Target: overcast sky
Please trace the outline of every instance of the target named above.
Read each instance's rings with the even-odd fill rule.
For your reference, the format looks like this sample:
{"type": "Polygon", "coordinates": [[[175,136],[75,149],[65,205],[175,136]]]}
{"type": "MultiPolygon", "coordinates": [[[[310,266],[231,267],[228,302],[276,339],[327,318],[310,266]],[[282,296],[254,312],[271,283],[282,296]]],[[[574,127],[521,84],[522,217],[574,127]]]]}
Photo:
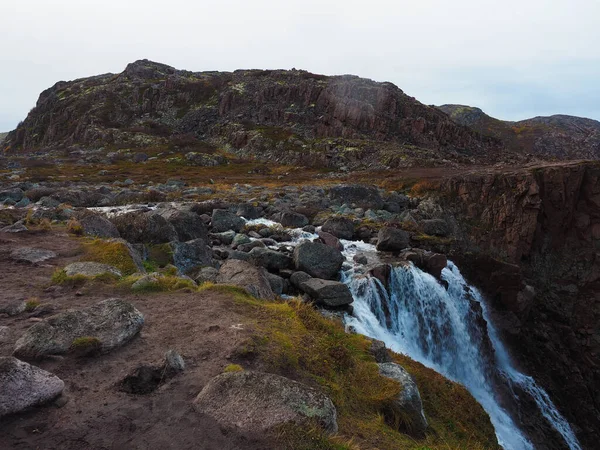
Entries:
{"type": "Polygon", "coordinates": [[[247,0],[143,0],[1,0],[0,8],[0,131],[12,130],[34,105],[40,92],[57,82],[107,72],[120,73],[130,61],[146,58],[194,71],[246,68],[302,68],[316,73],[337,74],[351,73],[379,81],[390,81],[425,104],[459,103],[478,106],[492,116],[508,120],[561,113],[600,119],[600,0],[412,0],[408,1],[360,0],[289,0],[285,1],[247,0]]]}

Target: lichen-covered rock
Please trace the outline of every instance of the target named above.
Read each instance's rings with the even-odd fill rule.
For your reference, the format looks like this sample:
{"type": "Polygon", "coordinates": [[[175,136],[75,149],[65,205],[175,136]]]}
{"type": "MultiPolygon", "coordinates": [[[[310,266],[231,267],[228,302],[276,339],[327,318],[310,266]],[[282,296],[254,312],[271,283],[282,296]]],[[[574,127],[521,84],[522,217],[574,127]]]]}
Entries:
{"type": "Polygon", "coordinates": [[[194,406],[197,411],[212,416],[224,427],[249,432],[265,432],[285,424],[291,423],[299,425],[317,422],[327,433],[337,433],[337,410],[328,397],[316,389],[278,375],[249,371],[225,373],[213,378],[202,390],[194,401],[194,406]]]}
{"type": "Polygon", "coordinates": [[[305,241],[300,244],[294,249],[293,258],[296,269],[305,272],[314,277],[325,279],[336,279],[345,259],[340,251],[321,243],[305,241]]]}
{"type": "Polygon", "coordinates": [[[78,310],[69,310],[51,317],[30,327],[15,345],[14,355],[21,358],[30,359],[40,358],[47,355],[67,353],[75,341],[81,338],[96,338],[100,344],[99,351],[106,352],[123,345],[134,337],[141,329],[144,323],[144,316],[131,304],[122,300],[114,298],[105,300],[90,307],[78,310]]]}
{"type": "Polygon", "coordinates": [[[113,266],[106,264],[95,262],[75,262],[66,266],[64,270],[67,276],[79,276],[93,277],[107,274],[116,276],[121,278],[122,274],[118,269],[113,266]]]}
{"type": "Polygon", "coordinates": [[[428,424],[424,414],[420,394],[416,383],[410,374],[401,366],[392,362],[387,362],[378,364],[380,374],[388,378],[395,380],[401,384],[402,390],[391,406],[392,411],[385,411],[389,422],[395,422],[400,416],[402,419],[402,423],[392,423],[392,425],[405,427],[408,432],[417,436],[423,436],[428,424]]]}
{"type": "Polygon", "coordinates": [[[260,266],[264,267],[268,270],[273,271],[284,270],[293,267],[293,259],[289,256],[283,253],[274,250],[258,247],[254,247],[249,253],[251,261],[260,266]]]}
{"type": "Polygon", "coordinates": [[[172,208],[157,210],[158,214],[165,218],[174,228],[177,234],[179,242],[185,242],[197,239],[207,239],[208,233],[206,226],[199,215],[193,212],[172,208]]]}
{"type": "Polygon", "coordinates": [[[10,255],[11,259],[20,262],[24,262],[32,264],[37,264],[57,257],[57,254],[55,252],[45,249],[26,247],[22,247],[12,251],[10,255]]]}
{"type": "Polygon", "coordinates": [[[269,282],[267,278],[265,269],[254,265],[249,262],[241,260],[229,259],[223,265],[220,269],[217,279],[217,283],[226,284],[231,284],[242,287],[249,293],[255,297],[270,300],[275,298],[269,282]]]}
{"type": "Polygon", "coordinates": [[[64,382],[51,373],[12,357],[0,357],[0,417],[10,414],[21,412],[30,407],[45,403],[57,397],[62,393],[64,386],[64,382]]]}
{"type": "Polygon", "coordinates": [[[174,265],[182,272],[186,272],[194,267],[203,266],[208,266],[212,265],[212,251],[210,247],[208,247],[203,239],[197,239],[187,242],[174,242],[170,243],[173,253],[173,257],[174,265]]]}

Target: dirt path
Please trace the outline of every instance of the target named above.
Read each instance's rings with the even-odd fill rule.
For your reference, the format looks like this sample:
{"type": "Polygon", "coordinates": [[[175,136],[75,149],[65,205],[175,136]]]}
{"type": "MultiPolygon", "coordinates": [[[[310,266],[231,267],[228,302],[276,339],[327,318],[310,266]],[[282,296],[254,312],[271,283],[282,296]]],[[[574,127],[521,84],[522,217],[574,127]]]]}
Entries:
{"type": "MultiPolygon", "coordinates": [[[[0,421],[0,449],[208,449],[271,448],[261,437],[243,436],[221,430],[212,418],[195,413],[191,408],[192,401],[209,379],[222,372],[233,349],[252,333],[245,326],[239,327],[245,320],[238,306],[224,294],[207,292],[201,293],[120,294],[144,313],[146,322],[141,334],[125,346],[108,354],[91,358],[59,357],[34,363],[65,380],[65,396],[69,399],[65,406],[48,405],[20,415],[8,417],[0,421]],[[148,395],[130,395],[118,390],[117,383],[140,364],[160,364],[168,349],[174,349],[182,355],[186,363],[186,370],[148,395]]],[[[73,288],[47,288],[52,271],[78,258],[78,242],[64,234],[47,232],[9,235],[0,232],[0,305],[36,296],[44,304],[52,304],[55,312],[87,306],[115,295],[113,288],[98,287],[79,290],[79,296],[73,288]],[[11,261],[7,254],[20,245],[59,250],[59,257],[42,266],[25,265],[11,261]]],[[[12,317],[0,314],[0,327],[7,326],[9,331],[0,338],[0,356],[10,355],[17,338],[38,319],[27,312],[12,317]]]]}

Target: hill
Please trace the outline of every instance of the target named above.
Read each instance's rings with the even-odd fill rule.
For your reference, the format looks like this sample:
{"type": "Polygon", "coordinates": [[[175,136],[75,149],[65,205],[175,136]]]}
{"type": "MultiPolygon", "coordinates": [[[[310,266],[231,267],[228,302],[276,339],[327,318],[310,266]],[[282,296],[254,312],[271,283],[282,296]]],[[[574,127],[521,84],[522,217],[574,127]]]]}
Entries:
{"type": "Polygon", "coordinates": [[[504,121],[491,117],[478,108],[461,105],[443,105],[438,108],[449,115],[456,123],[467,126],[482,135],[499,139],[504,142],[508,149],[521,153],[530,153],[536,156],[548,159],[600,159],[600,122],[590,119],[565,115],[555,115],[547,117],[536,117],[516,122],[504,121]]]}

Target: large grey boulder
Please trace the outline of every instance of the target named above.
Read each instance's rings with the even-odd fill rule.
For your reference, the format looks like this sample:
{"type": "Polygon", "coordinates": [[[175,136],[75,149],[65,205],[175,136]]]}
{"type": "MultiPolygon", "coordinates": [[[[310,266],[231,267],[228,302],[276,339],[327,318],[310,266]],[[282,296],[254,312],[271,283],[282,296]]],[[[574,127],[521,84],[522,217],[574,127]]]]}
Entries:
{"type": "Polygon", "coordinates": [[[61,394],[64,387],[64,382],[51,373],[12,357],[0,357],[0,417],[10,414],[21,412],[28,408],[48,402],[61,394]]]}
{"type": "Polygon", "coordinates": [[[229,259],[223,265],[220,269],[217,278],[217,283],[226,284],[231,284],[242,287],[249,293],[255,297],[270,300],[276,298],[272,290],[264,268],[256,266],[249,262],[241,260],[229,259]]]}
{"type": "Polygon", "coordinates": [[[349,219],[345,217],[332,217],[325,222],[322,227],[322,231],[329,233],[334,236],[340,239],[351,240],[354,235],[354,223],[349,219]]]}
{"type": "Polygon", "coordinates": [[[206,242],[202,239],[197,239],[186,242],[175,242],[169,243],[173,252],[173,261],[175,266],[182,272],[186,272],[193,268],[200,266],[210,266],[213,264],[212,257],[212,252],[211,248],[207,246],[206,242]]]}
{"type": "Polygon", "coordinates": [[[314,277],[325,279],[333,279],[337,277],[344,261],[344,258],[340,251],[321,243],[305,241],[300,244],[294,249],[293,258],[296,269],[305,272],[314,277]]]}
{"type": "Polygon", "coordinates": [[[240,232],[245,225],[245,221],[241,218],[230,212],[226,210],[220,209],[215,209],[212,213],[212,231],[216,233],[232,230],[236,232],[240,232]]]}
{"type": "Polygon", "coordinates": [[[404,251],[400,253],[399,257],[413,262],[415,266],[439,279],[440,279],[442,270],[447,266],[447,258],[445,255],[428,251],[421,249],[413,248],[404,251]]]}
{"type": "Polygon", "coordinates": [[[206,240],[208,236],[207,228],[199,215],[194,212],[170,208],[157,210],[159,214],[167,220],[174,228],[178,236],[178,240],[184,242],[198,239],[202,239],[206,240]]]}
{"type": "Polygon", "coordinates": [[[249,252],[250,260],[256,264],[265,268],[270,271],[275,271],[293,268],[293,259],[289,256],[277,251],[265,248],[255,247],[249,252]]]}
{"type": "Polygon", "coordinates": [[[315,278],[311,278],[299,284],[300,289],[307,294],[318,303],[331,307],[337,307],[349,305],[353,302],[353,298],[348,286],[340,282],[315,278]]]}
{"type": "Polygon", "coordinates": [[[320,242],[328,246],[340,251],[344,250],[344,246],[337,237],[327,232],[321,230],[317,232],[320,242]]]}
{"type": "Polygon", "coordinates": [[[202,390],[194,401],[194,406],[197,411],[212,416],[222,427],[248,432],[265,432],[285,424],[291,423],[299,425],[317,422],[327,433],[336,433],[338,429],[336,408],[328,397],[316,389],[278,375],[250,371],[223,373],[212,379],[202,390]]]}
{"type": "Polygon", "coordinates": [[[82,228],[85,235],[103,238],[119,238],[120,236],[118,229],[113,223],[104,217],[96,214],[88,214],[78,220],[82,228]]]}
{"type": "Polygon", "coordinates": [[[402,390],[391,406],[391,410],[385,414],[389,422],[398,422],[398,418],[402,418],[402,423],[391,423],[396,427],[404,427],[408,432],[417,436],[423,436],[428,424],[424,414],[421,398],[417,385],[412,376],[401,366],[392,362],[378,363],[379,373],[383,376],[396,381],[402,386],[402,390]]]}
{"type": "Polygon", "coordinates": [[[308,218],[304,215],[296,212],[286,211],[287,212],[282,212],[276,216],[275,220],[281,223],[281,225],[285,227],[296,228],[301,228],[309,224],[308,218]]]}
{"type": "Polygon", "coordinates": [[[132,243],[139,243],[160,244],[178,240],[178,235],[173,225],[166,219],[158,213],[154,211],[148,211],[144,212],[131,212],[117,216],[111,219],[124,239],[132,243]]]}
{"type": "Polygon", "coordinates": [[[410,246],[410,234],[407,232],[399,229],[388,227],[384,227],[379,231],[377,241],[377,251],[401,251],[410,246]]]}
{"type": "Polygon", "coordinates": [[[6,200],[10,200],[14,202],[18,202],[24,197],[24,193],[22,189],[18,188],[14,188],[16,189],[7,189],[9,190],[0,191],[0,202],[2,202],[6,200]]]}
{"type": "Polygon", "coordinates": [[[45,249],[26,247],[22,247],[11,251],[10,258],[18,262],[23,262],[33,264],[37,264],[57,257],[57,254],[55,252],[45,249]]]}
{"type": "Polygon", "coordinates": [[[106,264],[95,262],[75,262],[66,266],[64,270],[67,276],[76,276],[80,275],[82,276],[93,277],[107,274],[116,276],[120,278],[122,275],[120,271],[113,266],[106,264]]]}
{"type": "Polygon", "coordinates": [[[76,340],[80,338],[95,338],[98,342],[99,351],[106,352],[123,345],[139,333],[144,323],[144,316],[131,304],[122,300],[114,298],[105,300],[90,307],[78,310],[69,310],[51,317],[30,327],[15,345],[14,355],[21,358],[30,359],[40,358],[46,355],[61,354],[67,353],[76,340]]]}

